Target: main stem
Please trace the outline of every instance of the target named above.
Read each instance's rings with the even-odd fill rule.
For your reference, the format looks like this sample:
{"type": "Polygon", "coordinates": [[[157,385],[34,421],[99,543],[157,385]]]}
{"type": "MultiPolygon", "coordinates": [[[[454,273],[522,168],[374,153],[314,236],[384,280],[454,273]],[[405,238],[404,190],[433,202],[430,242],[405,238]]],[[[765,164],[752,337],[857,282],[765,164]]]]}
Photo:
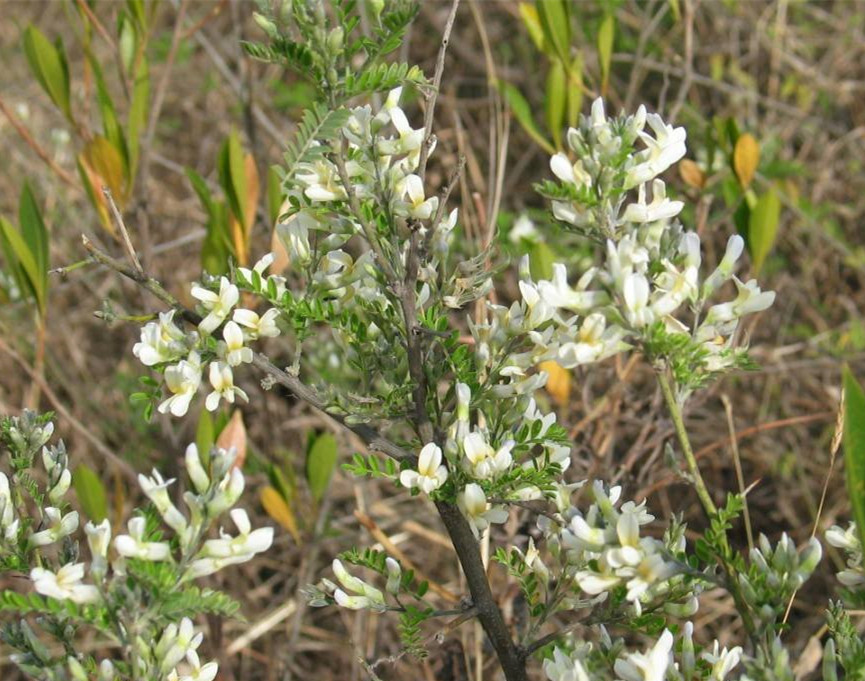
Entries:
{"type": "Polygon", "coordinates": [[[681,407],[675,395],[665,369],[657,373],[659,383],[674,425],[676,435],[685,457],[699,498],[705,512],[710,519],[717,514],[717,510],[700,472],[687,432],[684,422],[681,407]]]}

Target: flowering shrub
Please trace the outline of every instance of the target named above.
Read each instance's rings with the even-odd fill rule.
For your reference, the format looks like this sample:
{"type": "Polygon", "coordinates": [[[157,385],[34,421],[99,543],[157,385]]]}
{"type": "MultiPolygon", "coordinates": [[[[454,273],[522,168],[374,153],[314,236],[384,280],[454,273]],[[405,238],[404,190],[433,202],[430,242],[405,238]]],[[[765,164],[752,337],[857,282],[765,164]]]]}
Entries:
{"type": "Polygon", "coordinates": [[[33,678],[49,680],[142,679],[157,681],[210,681],[216,677],[217,662],[202,662],[197,652],[204,635],[195,631],[192,618],[201,613],[232,615],[240,605],[218,591],[197,587],[195,581],[233,564],[245,562],[271,547],[273,528],[252,529],[246,511],[235,507],[244,489],[244,476],[235,464],[235,452],[213,448],[204,462],[194,443],[186,449],[185,462],[190,484],[182,499],[188,512],[182,513],[171,500],[169,490],[174,480],[164,480],[158,471],[139,477],[139,484],[151,503],[127,521],[127,533],[114,533],[108,519],[83,525],[87,557],[81,555],[79,514],[64,500],[72,479],[63,443],[49,444],[54,427],[48,417],[26,412],[20,417],[6,418],[0,424],[3,445],[8,451],[9,474],[0,471],[0,524],[3,538],[0,547],[0,572],[29,574],[33,592],[25,595],[15,591],[0,592],[0,608],[20,614],[21,618],[5,622],[0,639],[15,651],[12,660],[33,678]],[[77,650],[76,642],[85,630],[95,631],[117,654],[100,660],[77,650]],[[219,538],[209,538],[211,530],[229,512],[238,533],[233,536],[220,527],[219,538]],[[47,645],[36,632],[47,634],[59,645],[47,645]],[[37,614],[35,630],[26,616],[37,614]]]}
{"type": "MultiPolygon", "coordinates": [[[[310,79],[319,100],[305,115],[281,169],[282,208],[275,231],[291,262],[288,271],[273,272],[274,255],[190,285],[195,309],[186,308],[154,281],[90,246],[93,258],[142,284],[170,307],[144,326],[132,353],[162,379],[139,398],[159,413],[183,418],[202,393],[206,410],[253,399],[236,384],[236,373],[258,371],[361,436],[370,450],[345,467],[355,475],[377,477],[435,507],[456,551],[470,594],[458,610],[440,610],[424,582],[383,551],[350,550],[333,559],[331,570],[303,590],[311,605],[397,614],[405,652],[423,657],[422,624],[433,617],[478,618],[509,681],[526,680],[533,655],[550,681],[739,679],[787,679],[793,674],[781,637],[788,607],[823,555],[816,537],[799,548],[785,534],[774,544],[764,536],[745,555],[730,543],[728,531],[743,509],[743,495],[731,493],[719,508],[702,478],[682,416],[689,397],[723,373],[752,366],[740,334],[741,320],[772,305],[775,294],[736,276],[744,240],[731,236],[721,261],[704,267],[700,236],[678,221],[685,204],[668,196],[661,175],[684,157],[686,132],[641,107],[632,115],[609,116],[602,98],[566,134],[567,151],[551,155],[551,178],[536,185],[556,220],[595,247],[592,267],[575,273],[556,262],[549,279],[532,279],[527,257],[519,265],[519,298],[508,305],[491,303],[493,253],[465,255],[455,246],[460,212],[448,204],[459,168],[436,196],[427,184],[427,164],[437,145],[432,128],[454,3],[432,82],[410,64],[384,64],[382,57],[396,48],[418,7],[403,0],[371,4],[374,36],[357,37],[352,3],[335,3],[330,14],[317,2],[292,2],[288,18],[263,12],[256,18],[270,41],[245,45],[252,56],[296,69],[310,79]],[[618,485],[577,479],[567,432],[532,397],[550,378],[539,366],[551,361],[568,370],[623,353],[638,353],[652,366],[675,430],[678,448],[705,513],[707,526],[689,543],[680,517],[657,519],[618,485]],[[537,513],[537,532],[518,546],[495,546],[494,558],[519,585],[531,617],[516,633],[506,623],[491,588],[479,545],[518,508],[537,513]],[[695,643],[693,622],[704,589],[726,590],[744,624],[745,639],[732,648],[695,643]],[[413,122],[401,105],[407,87],[424,98],[425,120],[413,122]],[[260,352],[266,341],[294,356],[284,369],[260,352]],[[645,645],[611,635],[613,629],[650,638],[645,645]],[[460,310],[475,302],[483,314],[466,320],[460,310]]],[[[3,633],[23,669],[42,678],[213,679],[216,663],[201,663],[191,617],[200,612],[231,613],[236,606],[218,593],[198,590],[191,582],[268,549],[273,531],[253,528],[245,511],[233,508],[244,486],[230,451],[186,452],[186,515],[177,508],[159,471],[139,479],[150,502],[112,542],[108,521],[85,526],[91,559],[89,566],[77,560],[78,515],[61,504],[70,480],[62,448],[44,449],[45,492],[26,474],[51,432],[45,421],[28,415],[3,427],[14,469],[12,484],[0,476],[0,515],[9,569],[28,570],[37,596],[5,595],[10,609],[48,613],[46,632],[83,624],[96,627],[120,647],[118,659],[97,661],[67,649],[59,656],[43,646],[24,621],[3,633]],[[207,533],[229,511],[238,534],[207,533]],[[30,494],[30,516],[19,498],[22,485],[30,494]]],[[[824,680],[860,673],[865,652],[842,605],[831,605],[824,680]]],[[[864,579],[859,538],[853,526],[829,530],[827,540],[849,553],[848,568],[839,575],[847,602],[861,602],[864,579]]]]}

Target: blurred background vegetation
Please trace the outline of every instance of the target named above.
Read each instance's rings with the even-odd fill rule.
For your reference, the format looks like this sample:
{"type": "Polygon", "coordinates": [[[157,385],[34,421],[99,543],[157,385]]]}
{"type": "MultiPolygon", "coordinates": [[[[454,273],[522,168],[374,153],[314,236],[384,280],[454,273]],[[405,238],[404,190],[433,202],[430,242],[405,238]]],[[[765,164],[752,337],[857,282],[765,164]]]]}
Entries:
{"type": "MultiPolygon", "coordinates": [[[[297,589],[316,579],[327,557],[356,544],[380,544],[429,577],[443,596],[463,592],[447,540],[430,511],[387,483],[350,478],[337,466],[363,447],[334,423],[282,394],[260,394],[250,373],[243,380],[253,396],[248,408],[197,421],[145,420],[141,402],[129,401],[143,372],[131,353],[141,315],[155,306],[140,289],[84,261],[82,234],[108,251],[123,253],[102,186],[108,187],[149,273],[188,304],[188,282],[233,260],[247,266],[271,249],[273,222],[282,201],[272,172],[313,93],[304,79],[246,56],[241,42],[262,38],[249,1],[5,0],[0,23],[0,232],[0,411],[14,414],[25,406],[54,410],[74,462],[83,463],[76,489],[93,491],[94,470],[116,505],[109,517],[139,502],[129,474],[158,465],[171,471],[187,442],[230,442],[245,448],[250,510],[282,526],[273,550],[223,587],[243,601],[245,621],[211,621],[208,638],[224,679],[367,679],[360,657],[370,661],[396,652],[398,637],[375,614],[307,610],[297,589]]],[[[729,235],[741,232],[748,242],[751,274],[778,292],[776,305],[753,320],[748,331],[759,370],[727,378],[699,396],[688,418],[705,474],[717,496],[738,488],[735,457],[739,457],[754,529],[775,539],[785,529],[800,543],[811,536],[824,485],[828,485],[820,530],[849,517],[841,467],[832,452],[842,362],[865,376],[865,238],[865,4],[857,2],[675,0],[519,3],[463,0],[454,30],[437,115],[438,148],[428,193],[445,183],[461,155],[467,159],[457,198],[461,221],[457,247],[469,253],[494,240],[506,268],[494,297],[506,301],[514,297],[516,256],[529,251],[535,276],[547,274],[553,260],[588,263],[588,246],[554,226],[532,184],[549,176],[548,161],[569,123],[600,93],[613,111],[644,105],[688,129],[688,157],[666,178],[669,192],[686,201],[685,225],[700,232],[712,263],[718,260],[729,235]]],[[[693,492],[670,472],[663,449],[672,432],[647,368],[636,358],[618,359],[572,373],[556,371],[545,395],[574,439],[575,476],[612,479],[665,515],[684,508],[690,521],[701,523],[693,492]]],[[[817,667],[824,600],[842,558],[830,548],[821,572],[795,600],[789,621],[802,679],[817,667]]],[[[402,659],[375,668],[381,678],[468,679],[463,629],[447,633],[423,668],[402,659]]],[[[426,0],[398,54],[431,73],[449,3],[426,0]]],[[[731,603],[708,595],[695,626],[727,643],[740,633],[731,603]]],[[[523,606],[493,567],[506,612],[516,624],[523,606]]],[[[532,531],[532,519],[517,514],[499,531],[509,536],[532,531]]],[[[277,340],[266,351],[275,360],[291,361],[277,340]]],[[[16,673],[0,659],[2,679],[16,673]]]]}

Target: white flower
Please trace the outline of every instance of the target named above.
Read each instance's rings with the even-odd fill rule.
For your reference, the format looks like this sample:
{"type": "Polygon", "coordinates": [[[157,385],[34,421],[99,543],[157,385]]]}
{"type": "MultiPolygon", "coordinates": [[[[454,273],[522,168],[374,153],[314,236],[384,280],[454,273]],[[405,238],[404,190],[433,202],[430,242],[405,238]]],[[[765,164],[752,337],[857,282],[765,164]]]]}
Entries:
{"type": "Polygon", "coordinates": [[[543,669],[549,681],[591,681],[581,661],[574,656],[569,656],[557,647],[553,650],[553,659],[545,659],[543,663],[543,669]]]}
{"type": "Polygon", "coordinates": [[[732,277],[738,292],[737,297],[733,301],[716,305],[711,307],[706,317],[705,324],[716,325],[735,320],[749,314],[765,310],[773,304],[775,297],[775,291],[762,291],[755,279],[743,284],[736,276],[732,277]]]}
{"type": "Polygon", "coordinates": [[[616,674],[624,681],[664,681],[667,669],[671,661],[671,651],[673,643],[673,637],[669,630],[665,630],[654,647],[645,653],[630,653],[626,658],[616,660],[614,667],[616,674]]]}
{"type": "Polygon", "coordinates": [[[153,469],[151,478],[139,473],[138,480],[142,490],[154,505],[168,526],[182,536],[186,533],[188,526],[187,520],[171,501],[167,488],[175,481],[174,479],[164,480],[158,470],[153,469]]]}
{"type": "Polygon", "coordinates": [[[247,402],[249,397],[242,389],[234,385],[233,380],[233,375],[230,365],[219,362],[211,362],[209,372],[209,378],[213,391],[209,393],[205,401],[206,410],[212,411],[216,410],[222,398],[232,405],[235,401],[235,396],[247,402]]]}
{"type": "Polygon", "coordinates": [[[148,322],[141,330],[141,340],[133,346],[133,353],[145,366],[152,366],[160,363],[174,361],[186,352],[185,335],[181,329],[174,324],[173,319],[176,310],[170,310],[159,314],[159,322],[148,322]]]}
{"type": "Polygon", "coordinates": [[[252,270],[244,267],[238,267],[237,270],[247,282],[252,283],[253,279],[253,272],[259,275],[259,277],[263,277],[265,271],[273,262],[275,258],[274,253],[270,252],[261,257],[253,266],[252,270]]]}
{"type": "Polygon", "coordinates": [[[665,124],[658,114],[648,114],[646,119],[655,134],[654,138],[645,131],[640,131],[639,136],[648,147],[635,157],[637,164],[630,168],[626,175],[624,188],[628,189],[644,183],[658,176],[684,156],[686,151],[685,141],[686,137],[686,132],[684,128],[675,128],[665,124]]]}
{"type": "Polygon", "coordinates": [[[244,556],[251,559],[254,554],[263,552],[269,549],[272,544],[273,536],[273,527],[259,528],[253,531],[246,511],[242,509],[233,509],[230,514],[239,532],[238,536],[232,537],[220,529],[220,539],[208,540],[204,544],[202,553],[206,556],[220,558],[239,556],[244,556]]]}
{"type": "Polygon", "coordinates": [[[424,133],[423,127],[416,129],[412,129],[405,114],[399,107],[393,106],[389,111],[391,121],[398,134],[399,138],[397,143],[391,147],[390,153],[403,154],[407,153],[411,156],[419,151],[423,143],[424,133]]]}
{"type": "Polygon", "coordinates": [[[189,354],[188,360],[181,360],[178,364],[167,367],[164,374],[166,385],[173,395],[158,405],[158,411],[164,414],[170,411],[172,415],[179,417],[185,415],[188,410],[191,401],[200,386],[201,376],[200,356],[194,351],[189,354]]]}
{"type": "Polygon", "coordinates": [[[543,280],[537,283],[537,289],[542,299],[549,305],[555,308],[565,308],[577,312],[583,312],[606,302],[606,294],[600,291],[590,291],[586,290],[594,275],[594,270],[590,270],[583,275],[578,282],[576,289],[571,288],[567,282],[567,271],[564,265],[556,262],[553,266],[553,277],[551,281],[543,280]]]}
{"type": "Polygon", "coordinates": [[[583,320],[576,337],[576,342],[572,341],[563,343],[558,350],[557,361],[565,368],[572,368],[584,364],[602,360],[628,347],[623,341],[624,331],[616,326],[606,327],[606,319],[601,313],[592,313],[583,320]]]}
{"type": "Polygon", "coordinates": [[[326,202],[345,199],[346,195],[345,189],[342,185],[337,169],[332,163],[325,159],[310,163],[302,163],[298,165],[298,171],[295,176],[296,180],[306,186],[304,193],[312,202],[326,202]]]}
{"type": "Polygon", "coordinates": [[[527,330],[532,330],[536,328],[552,318],[555,313],[555,308],[550,305],[546,299],[542,298],[534,284],[524,281],[520,281],[518,285],[529,312],[527,323],[524,327],[527,330]]]}
{"type": "Polygon", "coordinates": [[[351,596],[340,589],[335,590],[334,597],[339,605],[352,609],[360,609],[366,607],[370,607],[374,609],[382,609],[385,604],[385,598],[381,591],[349,573],[340,560],[334,559],[332,566],[333,572],[344,589],[352,592],[359,596],[351,596]]]}
{"type": "Polygon", "coordinates": [[[84,528],[91,554],[91,562],[90,567],[91,573],[100,578],[104,575],[107,569],[107,557],[109,545],[111,537],[111,528],[108,519],[105,519],[97,525],[90,522],[87,523],[84,528]]]}
{"type": "Polygon", "coordinates": [[[514,445],[514,441],[508,441],[497,450],[493,449],[480,432],[472,432],[463,439],[462,446],[466,459],[466,468],[475,478],[486,479],[494,477],[508,469],[512,463],[511,449],[514,445]]]}
{"type": "Polygon", "coordinates": [[[276,337],[280,335],[280,331],[276,324],[279,313],[278,308],[272,308],[260,316],[254,311],[246,309],[236,309],[233,314],[233,321],[244,327],[244,332],[251,341],[263,337],[276,337]]]}
{"type": "Polygon", "coordinates": [[[437,489],[446,481],[448,474],[446,466],[442,465],[442,451],[435,443],[430,442],[421,449],[418,459],[418,470],[405,470],[400,473],[400,481],[403,486],[409,488],[418,488],[425,493],[428,494],[437,489]]]}
{"type": "Polygon", "coordinates": [[[390,557],[387,557],[385,563],[388,576],[386,587],[387,592],[393,595],[398,595],[400,589],[402,574],[401,567],[398,561],[390,557]]]}
{"type": "Polygon", "coordinates": [[[631,204],[627,207],[622,217],[622,221],[641,224],[671,219],[680,213],[684,206],[682,201],[672,201],[666,198],[665,183],[657,178],[652,183],[652,201],[647,204],[645,194],[645,183],[639,186],[637,203],[631,204]]]}
{"type": "Polygon", "coordinates": [[[48,525],[46,529],[35,533],[30,536],[30,543],[34,546],[42,546],[54,543],[65,537],[70,535],[78,529],[79,523],[79,517],[76,511],[70,512],[62,516],[60,509],[53,507],[48,507],[44,509],[44,515],[48,525]]]}
{"type": "Polygon", "coordinates": [[[425,198],[422,179],[417,175],[411,174],[403,178],[397,187],[397,196],[409,199],[396,206],[399,212],[421,220],[429,220],[436,211],[439,201],[438,197],[425,198]]]}
{"type": "Polygon", "coordinates": [[[578,189],[584,186],[590,187],[592,182],[591,177],[585,170],[581,160],[572,163],[564,153],[559,152],[552,156],[550,160],[550,168],[554,175],[561,181],[571,185],[578,189]]]}
{"type": "Polygon", "coordinates": [[[186,654],[186,669],[178,676],[178,681],[213,681],[218,671],[218,663],[214,661],[201,665],[199,657],[195,650],[189,650],[186,654]]]}
{"type": "Polygon", "coordinates": [[[712,652],[707,651],[702,653],[701,657],[707,661],[712,665],[711,677],[712,681],[724,681],[725,677],[739,664],[742,654],[742,648],[737,646],[730,650],[726,648],[720,649],[719,642],[715,640],[712,652]]]}
{"type": "Polygon", "coordinates": [[[239,299],[239,292],[237,287],[229,282],[227,278],[223,276],[220,280],[220,288],[218,293],[209,290],[197,285],[192,287],[192,296],[201,301],[201,305],[208,313],[199,324],[199,329],[204,333],[212,333],[228,316],[239,299]]]}
{"type": "Polygon", "coordinates": [[[70,563],[62,567],[55,573],[47,569],[37,568],[31,569],[30,578],[34,583],[34,587],[39,594],[60,600],[70,600],[75,603],[81,604],[94,602],[100,599],[99,590],[95,586],[82,584],[84,573],[84,563],[70,563]]]}
{"type": "Polygon", "coordinates": [[[320,229],[318,221],[306,211],[299,211],[289,217],[286,222],[278,224],[276,228],[277,234],[287,251],[292,264],[301,267],[305,267],[311,263],[312,258],[309,240],[309,229],[320,229]]]}
{"type": "Polygon", "coordinates": [[[190,478],[197,493],[202,494],[210,487],[210,481],[208,475],[203,466],[201,460],[196,443],[191,443],[187,448],[185,452],[185,467],[190,478]]]}
{"type": "Polygon", "coordinates": [[[117,536],[114,540],[114,547],[119,554],[124,557],[156,562],[171,560],[170,545],[166,542],[149,542],[144,540],[144,534],[146,527],[146,522],[145,518],[138,516],[129,520],[128,524],[129,534],[117,536]]]}
{"type": "Polygon", "coordinates": [[[8,478],[3,472],[0,472],[0,527],[3,531],[4,538],[8,541],[12,541],[17,535],[19,522],[15,517],[14,503],[11,496],[8,478]]]}
{"type": "Polygon", "coordinates": [[[742,237],[737,234],[731,236],[728,240],[723,258],[715,270],[703,283],[702,292],[703,297],[706,298],[716,289],[730,278],[736,263],[743,251],[744,247],[744,241],[742,237]]]}
{"type": "Polygon", "coordinates": [[[504,523],[508,517],[508,511],[500,507],[491,507],[482,488],[477,483],[469,483],[458,496],[457,503],[468,521],[473,533],[477,539],[492,523],[504,523]]]}
{"type": "Polygon", "coordinates": [[[521,214],[509,231],[508,236],[509,240],[514,244],[518,244],[522,241],[526,241],[533,244],[542,240],[539,232],[533,221],[525,214],[521,214]]]}
{"type": "Polygon", "coordinates": [[[161,671],[170,672],[185,658],[188,652],[197,650],[203,640],[203,636],[201,632],[196,633],[191,619],[185,616],[179,624],[171,623],[164,629],[154,650],[154,654],[159,661],[161,671]]]}
{"type": "Polygon", "coordinates": [[[635,273],[631,273],[625,277],[622,287],[622,291],[625,307],[625,316],[631,325],[638,328],[651,324],[655,318],[655,314],[652,308],[648,305],[649,293],[649,284],[645,276],[635,273]]]}
{"type": "Polygon", "coordinates": [[[245,363],[249,363],[253,361],[253,351],[249,348],[244,346],[244,340],[243,333],[237,322],[233,321],[228,321],[225,325],[223,331],[223,337],[225,345],[225,359],[229,366],[233,367],[245,363]]]}

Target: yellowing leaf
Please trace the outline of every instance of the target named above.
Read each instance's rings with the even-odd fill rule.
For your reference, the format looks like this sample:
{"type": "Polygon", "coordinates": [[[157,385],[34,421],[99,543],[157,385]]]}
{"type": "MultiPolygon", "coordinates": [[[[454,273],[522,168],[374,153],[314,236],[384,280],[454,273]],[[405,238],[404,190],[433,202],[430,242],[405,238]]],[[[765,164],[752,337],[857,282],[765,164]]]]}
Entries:
{"type": "Polygon", "coordinates": [[[541,24],[537,8],[534,4],[527,2],[521,2],[519,5],[519,11],[523,22],[531,38],[537,49],[543,51],[547,50],[545,43],[544,33],[541,24]]]}
{"type": "Polygon", "coordinates": [[[679,172],[680,176],[685,183],[694,188],[702,190],[705,186],[707,178],[704,173],[695,162],[689,159],[683,159],[679,164],[679,172]]]}
{"type": "Polygon", "coordinates": [[[734,148],[733,161],[734,170],[738,179],[743,189],[748,187],[751,183],[758,167],[760,155],[760,149],[757,141],[750,133],[744,133],[738,137],[734,148]]]}
{"type": "Polygon", "coordinates": [[[246,457],[247,447],[247,436],[242,414],[241,410],[235,409],[229,421],[220,433],[216,442],[216,446],[223,449],[235,448],[237,452],[237,457],[235,463],[235,467],[242,468],[244,462],[246,457]]]}
{"type": "Polygon", "coordinates": [[[113,236],[116,232],[116,228],[108,210],[107,202],[102,191],[102,186],[107,186],[111,192],[117,206],[122,210],[127,198],[127,189],[124,170],[124,161],[119,151],[104,136],[95,136],[84,148],[78,157],[80,173],[90,200],[102,220],[104,226],[113,236]]]}
{"type": "Polygon", "coordinates": [[[275,227],[272,232],[270,251],[274,254],[274,259],[269,269],[271,274],[279,275],[283,273],[289,265],[290,261],[289,255],[278,234],[275,227]]]}
{"type": "Polygon", "coordinates": [[[572,386],[572,373],[568,370],[563,368],[556,361],[546,361],[539,364],[539,369],[548,373],[549,377],[546,386],[547,391],[558,405],[562,406],[567,404],[570,397],[572,386]]]}
{"type": "Polygon", "coordinates": [[[291,534],[296,543],[301,544],[301,539],[295,516],[288,504],[282,496],[274,487],[266,486],[260,490],[260,500],[263,508],[270,517],[291,534]]]}

